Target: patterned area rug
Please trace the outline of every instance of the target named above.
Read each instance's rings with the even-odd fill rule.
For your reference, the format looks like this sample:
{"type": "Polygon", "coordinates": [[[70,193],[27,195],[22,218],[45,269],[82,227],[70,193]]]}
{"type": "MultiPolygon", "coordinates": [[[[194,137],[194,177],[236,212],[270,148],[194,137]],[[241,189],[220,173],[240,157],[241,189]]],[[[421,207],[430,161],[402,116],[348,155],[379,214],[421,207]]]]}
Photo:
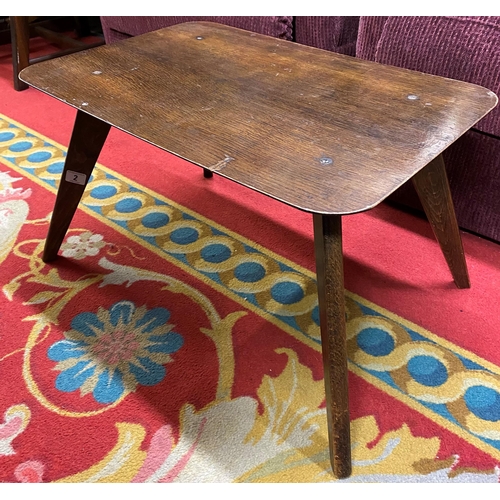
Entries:
{"type": "MultiPolygon", "coordinates": [[[[6,116],[0,115],[0,371],[3,382],[0,387],[0,482],[334,482],[329,464],[315,274],[278,248],[268,248],[211,219],[101,164],[97,165],[56,263],[47,266],[40,258],[67,148],[6,116]]],[[[354,475],[343,482],[500,482],[500,367],[493,362],[346,290],[354,475]]]]}

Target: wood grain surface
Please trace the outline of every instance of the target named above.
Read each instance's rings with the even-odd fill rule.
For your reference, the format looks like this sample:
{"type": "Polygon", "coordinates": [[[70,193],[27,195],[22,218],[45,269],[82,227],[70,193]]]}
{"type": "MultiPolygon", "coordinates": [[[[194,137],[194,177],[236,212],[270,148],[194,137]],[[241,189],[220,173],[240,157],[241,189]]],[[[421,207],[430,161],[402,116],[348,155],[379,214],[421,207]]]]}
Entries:
{"type": "Polygon", "coordinates": [[[116,127],[205,168],[300,209],[321,214],[347,214],[366,210],[375,206],[432,160],[494,107],[498,100],[493,93],[480,86],[362,60],[214,23],[196,22],[176,25],[119,42],[30,66],[21,72],[20,78],[32,86],[116,127]]]}
{"type": "Polygon", "coordinates": [[[348,373],[346,340],[344,282],[342,240],[342,216],[314,214],[313,219],[318,297],[325,388],[330,460],[334,474],[339,478],[349,477],[352,472],[348,388],[348,373]]]}
{"type": "Polygon", "coordinates": [[[49,262],[55,259],[74,215],[106,139],[111,126],[81,111],[78,111],[61,178],[59,185],[55,204],[44,249],[43,262],[49,262]],[[67,175],[72,172],[77,174],[78,183],[74,182],[72,178],[67,175]]]}
{"type": "Polygon", "coordinates": [[[28,17],[22,16],[10,16],[11,30],[11,39],[13,63],[13,81],[15,90],[19,91],[28,89],[28,85],[19,79],[19,72],[29,66],[29,30],[28,17]]]}
{"type": "Polygon", "coordinates": [[[470,288],[470,281],[464,251],[445,168],[443,157],[440,155],[431,162],[414,176],[412,180],[428,219],[458,288],[470,288]]]}

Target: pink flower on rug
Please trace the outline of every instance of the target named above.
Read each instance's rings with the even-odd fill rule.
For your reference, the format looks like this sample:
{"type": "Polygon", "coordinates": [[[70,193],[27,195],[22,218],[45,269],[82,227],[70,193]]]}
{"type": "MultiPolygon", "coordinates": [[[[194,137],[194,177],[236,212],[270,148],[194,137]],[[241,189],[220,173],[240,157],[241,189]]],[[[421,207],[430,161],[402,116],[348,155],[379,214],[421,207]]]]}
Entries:
{"type": "Polygon", "coordinates": [[[41,462],[33,460],[22,463],[15,470],[14,474],[16,479],[20,482],[25,483],[41,483],[45,467],[41,462]]]}

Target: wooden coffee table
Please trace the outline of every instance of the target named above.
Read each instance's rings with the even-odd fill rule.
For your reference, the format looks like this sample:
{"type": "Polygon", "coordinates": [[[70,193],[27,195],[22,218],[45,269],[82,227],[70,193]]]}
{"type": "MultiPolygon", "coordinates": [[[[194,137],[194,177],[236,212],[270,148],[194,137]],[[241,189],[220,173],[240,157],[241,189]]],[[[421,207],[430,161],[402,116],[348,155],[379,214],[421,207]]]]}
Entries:
{"type": "Polygon", "coordinates": [[[21,71],[20,78],[28,84],[78,109],[43,256],[45,262],[55,259],[111,126],[115,127],[202,167],[209,177],[213,172],[313,215],[320,320],[331,462],[334,473],[338,478],[350,476],[351,468],[341,222],[343,216],[374,208],[407,180],[412,179],[458,287],[470,287],[467,269],[441,152],[496,106],[497,96],[480,86],[353,58],[213,23],[195,22],[169,27],[120,42],[33,65],[21,71]]]}

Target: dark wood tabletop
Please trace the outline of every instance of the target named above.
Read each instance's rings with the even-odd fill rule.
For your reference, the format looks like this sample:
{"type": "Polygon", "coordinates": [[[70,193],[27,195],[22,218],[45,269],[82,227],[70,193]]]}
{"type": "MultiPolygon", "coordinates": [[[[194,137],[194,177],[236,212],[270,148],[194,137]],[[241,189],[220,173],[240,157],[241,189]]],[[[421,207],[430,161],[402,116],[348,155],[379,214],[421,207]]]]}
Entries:
{"type": "Polygon", "coordinates": [[[367,61],[208,22],[193,22],[170,27],[119,42],[36,64],[23,70],[19,77],[32,86],[121,130],[257,191],[309,212],[340,215],[358,212],[374,207],[426,165],[490,111],[498,103],[495,94],[480,86],[367,61]]]}

